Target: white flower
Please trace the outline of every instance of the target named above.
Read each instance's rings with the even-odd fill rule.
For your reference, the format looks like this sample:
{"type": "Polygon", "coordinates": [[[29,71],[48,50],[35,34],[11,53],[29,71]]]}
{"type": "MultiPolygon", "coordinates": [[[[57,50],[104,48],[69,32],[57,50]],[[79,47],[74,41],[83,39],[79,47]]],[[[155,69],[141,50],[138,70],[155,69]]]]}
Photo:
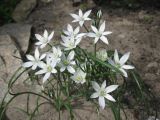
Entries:
{"type": "Polygon", "coordinates": [[[94,40],[94,44],[97,43],[98,40],[100,39],[101,40],[106,44],[108,44],[108,41],[106,37],[105,36],[110,34],[113,32],[108,31],[104,31],[105,29],[105,20],[101,25],[99,29],[99,31],[95,26],[91,26],[91,27],[93,31],[94,32],[88,33],[89,38],[90,37],[94,37],[95,39],[94,40]]]}
{"type": "Polygon", "coordinates": [[[46,65],[45,63],[41,64],[40,68],[42,69],[35,73],[36,75],[41,74],[45,74],[43,78],[43,83],[50,77],[51,73],[57,73],[57,70],[55,69],[56,63],[51,62],[49,59],[46,59],[46,65]]]}
{"type": "Polygon", "coordinates": [[[75,61],[73,61],[75,53],[73,52],[75,51],[71,51],[68,56],[66,59],[66,57],[63,53],[62,56],[60,64],[60,68],[61,66],[60,71],[62,72],[66,69],[71,73],[73,74],[75,72],[75,68],[74,70],[73,65],[75,65],[75,61]]]}
{"type": "Polygon", "coordinates": [[[76,46],[80,43],[81,39],[81,38],[74,39],[74,37],[69,38],[64,36],[61,36],[61,37],[63,41],[63,42],[60,43],[65,47],[64,50],[70,50],[74,48],[76,48],[76,46]]]}
{"type": "Polygon", "coordinates": [[[69,14],[75,19],[71,22],[79,22],[79,25],[82,27],[84,23],[84,21],[87,21],[92,19],[88,18],[89,14],[90,16],[91,10],[88,11],[83,14],[81,9],[79,9],[79,15],[73,14],[69,14]]]}
{"type": "Polygon", "coordinates": [[[105,98],[111,101],[115,102],[115,100],[109,93],[117,89],[118,85],[111,85],[107,87],[106,86],[106,81],[103,82],[101,86],[101,88],[98,84],[98,83],[93,81],[92,84],[93,87],[96,92],[91,95],[91,98],[95,98],[99,97],[99,99],[98,99],[100,107],[103,109],[105,108],[105,99],[103,98],[105,98]]]}
{"type": "Polygon", "coordinates": [[[96,53],[96,57],[103,61],[106,61],[108,57],[108,55],[105,49],[104,49],[102,50],[101,50],[96,53]]]}
{"type": "Polygon", "coordinates": [[[52,62],[59,63],[61,59],[62,52],[60,48],[59,47],[55,48],[57,47],[52,47],[52,52],[49,52],[47,55],[47,59],[48,59],[52,62]]]}
{"type": "Polygon", "coordinates": [[[30,55],[26,55],[26,56],[29,61],[24,63],[22,66],[25,67],[31,67],[31,65],[33,70],[34,70],[44,62],[40,61],[45,58],[46,54],[42,54],[41,57],[38,49],[37,47],[34,54],[34,56],[30,55]]]}
{"type": "Polygon", "coordinates": [[[100,9],[97,13],[98,18],[101,18],[102,14],[102,11],[100,9]]]}
{"type": "Polygon", "coordinates": [[[125,77],[128,77],[127,72],[124,70],[127,69],[125,70],[130,69],[134,69],[134,66],[130,65],[125,65],[125,64],[129,58],[130,54],[130,52],[125,53],[119,60],[119,56],[117,50],[115,50],[114,55],[114,61],[110,59],[109,60],[108,62],[112,65],[119,69],[123,74],[125,77]]]}
{"type": "Polygon", "coordinates": [[[36,39],[39,41],[34,44],[40,46],[40,48],[44,48],[51,40],[53,38],[54,32],[53,30],[49,36],[47,30],[45,30],[43,36],[39,35],[40,34],[35,34],[36,38],[36,39]]]}
{"type": "Polygon", "coordinates": [[[78,38],[82,38],[85,34],[86,33],[79,33],[80,29],[79,27],[75,28],[75,30],[73,30],[73,28],[69,23],[67,26],[67,30],[68,31],[64,30],[63,31],[67,38],[68,37],[70,39],[72,37],[76,39],[78,38]]]}
{"type": "Polygon", "coordinates": [[[86,82],[86,72],[85,74],[82,70],[78,69],[74,74],[75,75],[71,76],[71,79],[77,83],[79,83],[84,84],[82,83],[86,82]]]}

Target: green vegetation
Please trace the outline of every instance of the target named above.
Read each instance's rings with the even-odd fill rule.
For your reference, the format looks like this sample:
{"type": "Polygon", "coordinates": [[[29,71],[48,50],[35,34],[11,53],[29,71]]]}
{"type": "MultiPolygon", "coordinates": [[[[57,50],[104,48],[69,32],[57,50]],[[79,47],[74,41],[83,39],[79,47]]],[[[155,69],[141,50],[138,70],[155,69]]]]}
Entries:
{"type": "Polygon", "coordinates": [[[20,0],[0,0],[0,25],[11,22],[13,21],[11,16],[14,9],[18,2],[20,2],[20,0]]]}

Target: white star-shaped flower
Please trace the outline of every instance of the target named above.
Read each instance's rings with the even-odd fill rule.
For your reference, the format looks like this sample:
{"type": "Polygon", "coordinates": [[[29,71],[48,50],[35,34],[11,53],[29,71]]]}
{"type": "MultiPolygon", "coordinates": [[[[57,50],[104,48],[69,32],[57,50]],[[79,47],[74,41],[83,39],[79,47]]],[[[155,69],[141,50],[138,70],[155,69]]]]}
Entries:
{"type": "Polygon", "coordinates": [[[65,47],[64,50],[70,50],[74,48],[76,48],[76,46],[80,43],[81,39],[81,38],[74,39],[74,37],[69,38],[62,35],[61,37],[63,41],[63,42],[60,43],[65,47]]]}
{"type": "Polygon", "coordinates": [[[63,53],[62,55],[60,65],[61,68],[60,69],[61,72],[65,71],[66,68],[70,73],[74,74],[73,73],[75,72],[75,68],[74,70],[73,65],[75,65],[75,61],[73,61],[75,53],[73,52],[75,51],[71,51],[68,56],[66,59],[66,57],[63,53]]]}
{"type": "Polygon", "coordinates": [[[74,31],[73,27],[69,24],[67,26],[67,30],[63,30],[64,33],[66,37],[70,38],[69,39],[73,37],[73,38],[78,39],[76,38],[81,38],[86,34],[84,33],[79,33],[80,29],[80,27],[76,27],[74,31]]]}
{"type": "Polygon", "coordinates": [[[48,58],[46,59],[48,59],[52,62],[59,63],[61,59],[62,52],[60,48],[59,47],[55,48],[57,47],[52,47],[52,52],[49,52],[46,57],[48,58]]]}
{"type": "Polygon", "coordinates": [[[99,39],[103,41],[105,44],[109,44],[108,41],[108,40],[105,36],[110,34],[113,33],[109,31],[105,31],[105,20],[101,25],[99,29],[99,31],[95,26],[91,26],[91,27],[93,31],[94,32],[88,33],[89,38],[90,37],[94,37],[95,39],[94,40],[94,44],[96,44],[99,39]]]}
{"type": "Polygon", "coordinates": [[[80,69],[78,69],[73,75],[72,77],[71,75],[71,79],[77,83],[81,83],[82,84],[86,82],[86,73],[84,72],[80,69]]]}
{"type": "Polygon", "coordinates": [[[26,56],[29,61],[22,64],[24,65],[21,66],[26,67],[27,67],[27,68],[32,66],[33,71],[34,70],[44,62],[40,61],[45,58],[46,54],[42,54],[41,57],[38,49],[37,47],[34,54],[34,56],[30,55],[26,55],[26,56]]]}
{"type": "Polygon", "coordinates": [[[118,85],[111,85],[107,87],[106,86],[106,80],[102,83],[101,88],[98,84],[98,83],[93,81],[92,84],[93,87],[96,92],[91,95],[91,98],[98,98],[96,97],[100,98],[98,99],[100,107],[103,109],[105,108],[105,98],[109,100],[109,101],[116,102],[116,100],[108,93],[110,93],[115,90],[117,89],[118,85]]]}
{"type": "Polygon", "coordinates": [[[96,53],[96,57],[101,60],[104,61],[106,61],[108,57],[108,55],[105,49],[104,49],[102,50],[101,50],[97,52],[96,53]]]}
{"type": "Polygon", "coordinates": [[[130,65],[125,65],[125,64],[129,58],[130,54],[130,52],[125,53],[119,60],[119,56],[117,50],[115,50],[114,55],[114,61],[110,59],[109,60],[108,62],[112,65],[119,69],[123,74],[124,77],[128,77],[127,72],[124,70],[130,69],[134,69],[134,66],[130,65]]]}
{"type": "Polygon", "coordinates": [[[57,70],[55,69],[56,63],[54,62],[55,63],[52,62],[48,59],[46,59],[46,64],[44,63],[39,66],[39,67],[42,69],[35,73],[36,75],[41,74],[45,74],[43,78],[43,83],[49,78],[52,73],[57,73],[57,70]]]}
{"type": "Polygon", "coordinates": [[[51,40],[53,38],[54,32],[53,30],[49,36],[47,30],[45,30],[43,36],[39,35],[40,34],[35,34],[35,36],[38,41],[39,42],[37,42],[34,44],[40,46],[40,48],[44,48],[51,40]]]}
{"type": "Polygon", "coordinates": [[[83,14],[82,10],[80,8],[79,10],[79,15],[75,14],[69,14],[75,19],[71,22],[79,22],[79,25],[82,27],[84,23],[84,21],[87,21],[92,19],[88,18],[89,14],[90,16],[91,10],[88,11],[83,14]]]}

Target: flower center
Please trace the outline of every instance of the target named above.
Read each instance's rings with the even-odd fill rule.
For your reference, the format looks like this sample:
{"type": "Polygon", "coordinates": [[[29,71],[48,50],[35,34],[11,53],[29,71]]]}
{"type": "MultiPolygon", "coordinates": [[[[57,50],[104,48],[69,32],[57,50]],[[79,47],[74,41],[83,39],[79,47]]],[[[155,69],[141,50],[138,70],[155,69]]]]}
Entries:
{"type": "Polygon", "coordinates": [[[81,76],[77,76],[76,80],[79,81],[83,80],[82,79],[82,77],[81,76]]]}
{"type": "Polygon", "coordinates": [[[105,90],[101,90],[100,92],[100,96],[105,96],[106,95],[106,91],[105,90]]]}
{"type": "Polygon", "coordinates": [[[68,60],[64,60],[63,63],[65,66],[69,65],[69,61],[68,60]]]}
{"type": "Polygon", "coordinates": [[[100,38],[102,35],[102,34],[98,32],[98,33],[95,34],[100,38]]]}
{"type": "Polygon", "coordinates": [[[50,73],[52,71],[52,67],[50,66],[48,66],[47,69],[50,73]]]}
{"type": "Polygon", "coordinates": [[[121,66],[118,62],[116,65],[117,68],[121,68],[121,66]]]}

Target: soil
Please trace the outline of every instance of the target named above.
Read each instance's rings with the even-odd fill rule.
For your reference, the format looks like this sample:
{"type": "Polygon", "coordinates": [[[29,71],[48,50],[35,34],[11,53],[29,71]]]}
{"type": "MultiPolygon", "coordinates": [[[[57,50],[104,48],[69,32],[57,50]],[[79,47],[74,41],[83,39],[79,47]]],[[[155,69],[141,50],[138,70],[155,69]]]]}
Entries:
{"type": "MultiPolygon", "coordinates": [[[[153,10],[138,10],[132,11],[119,8],[120,9],[113,9],[105,7],[101,8],[93,7],[95,4],[91,3],[85,8],[89,9],[93,8],[93,12],[97,9],[101,9],[103,13],[103,18],[106,22],[106,29],[113,32],[108,38],[109,40],[109,45],[104,45],[101,41],[98,45],[98,49],[103,48],[109,49],[113,50],[116,49],[122,53],[130,51],[131,53],[130,59],[136,67],[137,70],[139,71],[142,78],[149,87],[150,90],[153,91],[158,100],[160,97],[160,40],[160,11],[152,9],[153,10]]],[[[33,33],[42,33],[45,28],[49,31],[54,30],[55,32],[55,41],[58,42],[61,40],[59,34],[61,33],[62,29],[66,29],[67,24],[71,22],[72,18],[70,17],[69,13],[77,13],[78,9],[84,6],[74,7],[72,6],[72,2],[68,0],[57,0],[56,2],[52,2],[44,4],[40,2],[30,15],[25,22],[33,25],[34,29],[33,33]]],[[[52,117],[54,116],[52,112],[47,112],[42,118],[38,118],[38,120],[56,120],[52,117]]],[[[81,46],[92,50],[92,42],[84,39],[81,44],[81,46]]],[[[91,113],[85,112],[82,116],[86,115],[90,117],[91,113]]],[[[83,119],[90,120],[87,116],[86,118],[81,118],[83,119]]],[[[102,120],[106,120],[105,118],[101,118],[102,120]]],[[[85,25],[90,25],[90,22],[85,25]]],[[[136,118],[129,119],[135,120],[136,118]]],[[[107,120],[113,120],[108,118],[107,120]]],[[[19,118],[15,120],[20,120],[19,118]]],[[[94,117],[91,119],[94,120],[94,117]]]]}

